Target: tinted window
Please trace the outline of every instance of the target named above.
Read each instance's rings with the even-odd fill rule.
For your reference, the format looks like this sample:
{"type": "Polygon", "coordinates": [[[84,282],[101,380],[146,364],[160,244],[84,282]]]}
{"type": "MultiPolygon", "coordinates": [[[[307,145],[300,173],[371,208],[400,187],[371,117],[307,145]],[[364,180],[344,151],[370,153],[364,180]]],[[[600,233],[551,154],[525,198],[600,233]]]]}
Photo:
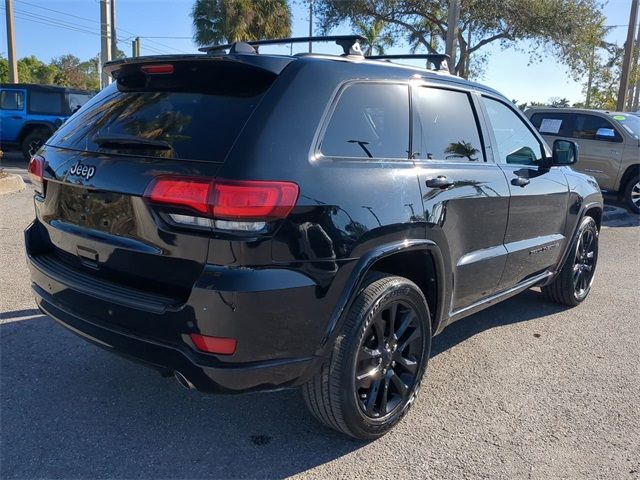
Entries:
{"type": "Polygon", "coordinates": [[[11,91],[9,90],[0,92],[0,108],[7,110],[23,110],[24,101],[24,97],[22,92],[16,91],[11,91]]]}
{"type": "Polygon", "coordinates": [[[625,114],[615,113],[611,114],[612,118],[621,124],[624,129],[635,138],[640,139],[640,116],[636,116],[632,114],[625,114]]]}
{"type": "Polygon", "coordinates": [[[415,116],[413,142],[413,154],[415,158],[456,161],[484,161],[483,153],[475,116],[468,93],[434,88],[420,87],[417,91],[417,100],[414,108],[415,116]]]}
{"type": "Polygon", "coordinates": [[[206,65],[202,62],[192,67],[185,65],[185,75],[161,76],[145,79],[123,77],[96,95],[74,116],[59,129],[49,141],[51,145],[80,150],[169,158],[223,161],[241,130],[275,76],[258,73],[252,75],[245,70],[236,71],[245,67],[237,64],[218,62],[206,65]],[[164,148],[155,148],[148,145],[149,141],[164,144],[164,148]]]}
{"type": "Polygon", "coordinates": [[[29,94],[29,113],[52,114],[59,115],[63,113],[63,93],[44,92],[32,91],[29,94]]]}
{"type": "Polygon", "coordinates": [[[333,112],[322,141],[320,150],[325,156],[338,157],[377,158],[408,158],[409,116],[408,86],[398,85],[376,84],[353,84],[343,91],[333,112]]]}
{"type": "Polygon", "coordinates": [[[530,165],[541,159],[543,155],[542,147],[540,143],[521,118],[510,108],[501,102],[489,98],[483,97],[489,119],[496,141],[496,152],[500,162],[510,164],[517,164],[530,165]]]}
{"type": "Polygon", "coordinates": [[[585,114],[576,114],[576,123],[574,133],[575,138],[582,139],[596,140],[623,141],[620,135],[615,129],[611,123],[606,119],[598,116],[585,114]],[[598,138],[596,138],[596,134],[598,134],[598,138]]]}
{"type": "Polygon", "coordinates": [[[542,135],[550,135],[566,137],[573,137],[573,127],[575,119],[575,115],[567,113],[543,112],[545,113],[534,113],[531,117],[531,122],[542,135]]]}
{"type": "Polygon", "coordinates": [[[86,103],[91,99],[91,95],[85,94],[69,93],[68,98],[69,96],[69,108],[72,113],[74,112],[86,103]]]}

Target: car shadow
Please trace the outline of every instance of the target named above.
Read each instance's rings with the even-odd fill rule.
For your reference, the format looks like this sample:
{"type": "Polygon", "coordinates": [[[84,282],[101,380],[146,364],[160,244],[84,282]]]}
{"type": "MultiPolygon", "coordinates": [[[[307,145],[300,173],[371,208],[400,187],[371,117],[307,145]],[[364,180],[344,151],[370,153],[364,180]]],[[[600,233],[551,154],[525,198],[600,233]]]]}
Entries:
{"type": "MultiPolygon", "coordinates": [[[[164,378],[143,366],[123,359],[79,339],[47,317],[11,321],[0,325],[0,422],[0,475],[3,479],[44,477],[83,478],[276,478],[287,477],[341,457],[365,446],[366,442],[353,440],[319,425],[306,410],[298,390],[238,395],[207,395],[182,389],[173,379],[164,378]]],[[[562,308],[541,300],[539,292],[531,291],[452,325],[434,339],[433,355],[437,355],[482,331],[555,313],[562,308]]],[[[3,313],[3,319],[22,318],[34,314],[32,310],[3,313]]]]}

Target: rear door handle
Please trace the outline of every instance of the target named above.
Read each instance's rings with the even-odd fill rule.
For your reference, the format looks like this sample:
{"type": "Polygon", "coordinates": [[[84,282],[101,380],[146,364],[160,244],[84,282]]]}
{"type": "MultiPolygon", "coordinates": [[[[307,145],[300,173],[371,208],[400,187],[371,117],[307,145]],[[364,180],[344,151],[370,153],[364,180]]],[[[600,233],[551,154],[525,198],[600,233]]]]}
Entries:
{"type": "Polygon", "coordinates": [[[425,183],[427,187],[432,188],[446,189],[454,185],[454,182],[450,180],[445,176],[438,176],[435,178],[427,179],[425,183]]]}
{"type": "Polygon", "coordinates": [[[511,184],[515,186],[517,186],[524,187],[530,183],[530,179],[523,177],[519,176],[511,180],[511,184]]]}

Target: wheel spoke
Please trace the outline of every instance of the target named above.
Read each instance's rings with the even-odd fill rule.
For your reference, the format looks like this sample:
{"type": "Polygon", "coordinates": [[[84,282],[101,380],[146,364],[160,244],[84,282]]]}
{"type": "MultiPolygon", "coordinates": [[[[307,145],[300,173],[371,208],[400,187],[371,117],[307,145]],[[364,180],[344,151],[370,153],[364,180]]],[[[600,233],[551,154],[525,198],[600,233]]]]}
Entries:
{"type": "Polygon", "coordinates": [[[373,381],[380,378],[379,376],[380,370],[379,366],[376,366],[361,374],[356,376],[356,389],[366,388],[365,389],[370,387],[373,381]]]}
{"type": "Polygon", "coordinates": [[[390,307],[389,312],[388,333],[388,337],[392,336],[395,330],[395,325],[397,320],[398,310],[398,303],[393,303],[390,307]]]}
{"type": "Polygon", "coordinates": [[[382,383],[382,378],[378,378],[373,382],[368,394],[365,406],[367,414],[372,415],[374,412],[375,403],[378,396],[380,387],[382,383]]]}
{"type": "Polygon", "coordinates": [[[373,327],[377,341],[377,345],[378,349],[383,349],[385,341],[383,320],[380,315],[379,315],[374,318],[373,323],[373,327]]]}
{"type": "Polygon", "coordinates": [[[389,391],[389,385],[390,383],[388,375],[384,380],[384,386],[382,392],[379,411],[380,415],[385,415],[387,412],[388,399],[389,391]]]}
{"type": "Polygon", "coordinates": [[[414,328],[410,335],[398,346],[398,351],[402,352],[411,344],[415,341],[421,338],[421,334],[418,328],[414,328]]]}
{"type": "Polygon", "coordinates": [[[396,361],[396,363],[400,365],[402,367],[408,372],[412,374],[415,374],[417,370],[417,366],[418,366],[416,361],[406,357],[399,355],[396,361]]]}
{"type": "Polygon", "coordinates": [[[371,361],[379,358],[382,354],[379,349],[372,349],[363,346],[360,349],[357,356],[357,362],[367,361],[371,361]]]}
{"type": "Polygon", "coordinates": [[[404,316],[401,322],[399,328],[395,332],[395,336],[398,341],[402,338],[407,329],[416,317],[413,310],[409,310],[404,316]]]}
{"type": "Polygon", "coordinates": [[[393,382],[397,390],[403,398],[406,398],[408,394],[408,387],[396,373],[394,373],[391,379],[393,382]]]}

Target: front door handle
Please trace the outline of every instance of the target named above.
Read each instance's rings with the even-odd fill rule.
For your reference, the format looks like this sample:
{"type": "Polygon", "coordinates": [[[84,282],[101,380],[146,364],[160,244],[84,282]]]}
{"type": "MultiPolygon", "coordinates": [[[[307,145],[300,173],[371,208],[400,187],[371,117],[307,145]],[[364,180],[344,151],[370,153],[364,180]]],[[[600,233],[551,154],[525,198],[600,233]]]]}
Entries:
{"type": "Polygon", "coordinates": [[[530,183],[530,179],[523,177],[519,176],[511,180],[511,184],[515,186],[517,186],[524,187],[530,183]]]}
{"type": "Polygon", "coordinates": [[[17,115],[13,115],[11,118],[13,119],[20,120],[24,117],[17,115]]]}
{"type": "Polygon", "coordinates": [[[450,180],[445,176],[437,176],[437,177],[426,180],[426,186],[430,188],[434,188],[445,189],[450,187],[454,185],[454,182],[450,180]]]}

